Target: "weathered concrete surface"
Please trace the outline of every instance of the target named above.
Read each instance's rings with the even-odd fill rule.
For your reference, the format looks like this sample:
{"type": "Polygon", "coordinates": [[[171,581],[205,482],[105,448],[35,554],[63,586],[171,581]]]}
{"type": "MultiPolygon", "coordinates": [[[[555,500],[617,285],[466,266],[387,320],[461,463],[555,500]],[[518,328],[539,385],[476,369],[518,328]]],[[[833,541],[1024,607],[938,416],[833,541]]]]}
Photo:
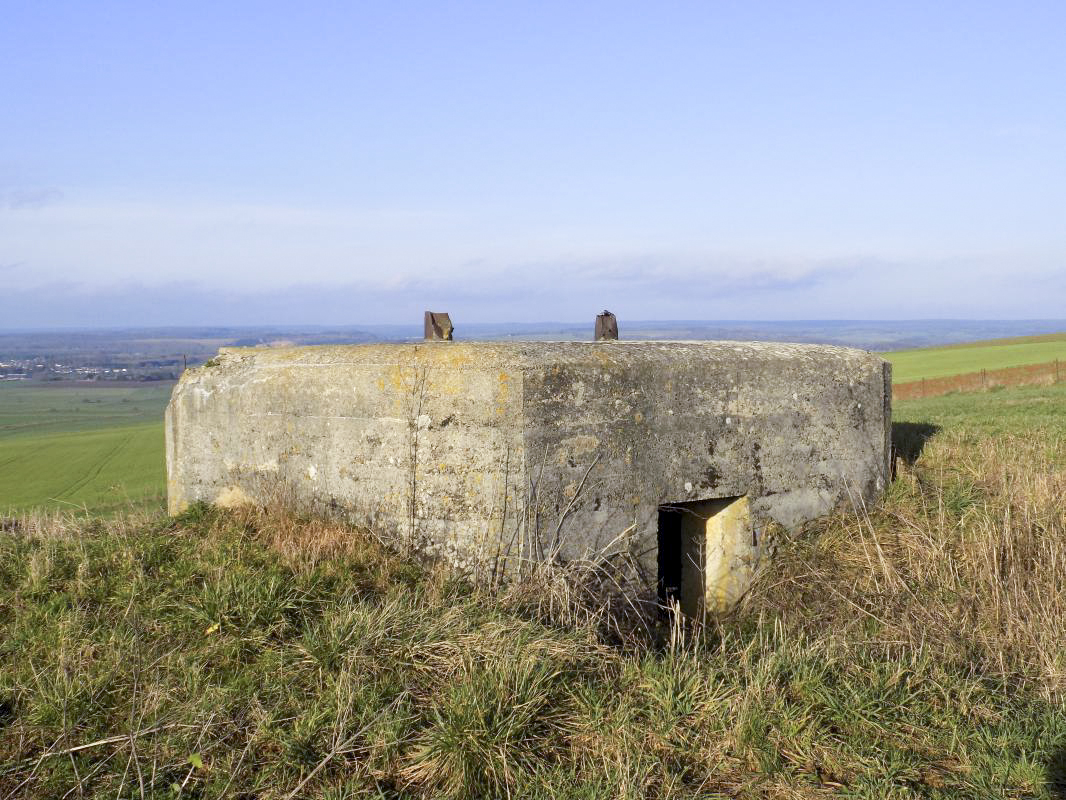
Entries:
{"type": "Polygon", "coordinates": [[[175,389],[166,417],[169,505],[173,513],[193,502],[262,502],[279,489],[294,499],[345,513],[350,519],[468,566],[487,565],[511,571],[527,560],[585,558],[608,549],[627,548],[655,578],[659,506],[747,496],[753,540],[736,558],[747,563],[758,554],[758,538],[769,519],[790,528],[841,503],[875,500],[887,482],[890,421],[889,364],[867,352],[835,347],[768,343],[623,341],[592,343],[437,343],[277,349],[224,348],[210,364],[186,372],[175,389]]]}

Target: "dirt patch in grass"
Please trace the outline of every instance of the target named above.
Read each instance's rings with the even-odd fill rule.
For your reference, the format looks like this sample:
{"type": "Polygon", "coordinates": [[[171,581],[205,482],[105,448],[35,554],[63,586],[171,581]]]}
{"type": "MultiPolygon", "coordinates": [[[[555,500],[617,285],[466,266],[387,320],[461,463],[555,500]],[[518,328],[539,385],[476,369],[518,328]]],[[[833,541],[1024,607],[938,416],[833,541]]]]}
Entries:
{"type": "Polygon", "coordinates": [[[1061,383],[1066,376],[1066,363],[1056,361],[1048,363],[981,371],[945,377],[919,380],[893,384],[893,398],[899,400],[909,400],[942,395],[954,392],[964,392],[985,391],[998,388],[1025,386],[1047,386],[1061,383]]]}

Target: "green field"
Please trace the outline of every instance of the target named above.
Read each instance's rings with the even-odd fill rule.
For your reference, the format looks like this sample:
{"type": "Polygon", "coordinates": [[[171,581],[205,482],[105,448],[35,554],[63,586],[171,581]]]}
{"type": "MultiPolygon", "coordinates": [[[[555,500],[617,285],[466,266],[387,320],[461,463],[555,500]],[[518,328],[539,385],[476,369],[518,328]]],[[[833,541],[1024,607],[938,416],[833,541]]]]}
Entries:
{"type": "Polygon", "coordinates": [[[898,383],[946,377],[986,370],[993,370],[1051,362],[1057,359],[1066,361],[1066,333],[985,341],[968,344],[933,348],[923,348],[885,353],[884,357],[893,363],[893,380],[898,383]]]}
{"type": "Polygon", "coordinates": [[[164,489],[164,469],[162,415],[170,393],[170,385],[119,387],[81,387],[15,384],[0,384],[0,513],[40,506],[87,508],[99,512],[137,504],[161,502],[164,489]]]}
{"type": "Polygon", "coordinates": [[[933,424],[959,433],[972,432],[993,435],[1025,435],[1039,430],[1043,436],[1066,436],[1066,382],[1052,386],[994,389],[986,392],[957,393],[896,403],[893,409],[893,424],[916,423],[933,424]]]}

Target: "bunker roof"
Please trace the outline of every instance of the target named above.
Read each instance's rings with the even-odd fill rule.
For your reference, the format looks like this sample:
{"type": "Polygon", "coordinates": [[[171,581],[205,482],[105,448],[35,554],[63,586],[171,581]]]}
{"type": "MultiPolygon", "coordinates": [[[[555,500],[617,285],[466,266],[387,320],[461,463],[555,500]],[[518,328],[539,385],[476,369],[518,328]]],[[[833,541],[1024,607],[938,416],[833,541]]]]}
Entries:
{"type": "Polygon", "coordinates": [[[408,363],[412,356],[445,367],[460,368],[533,368],[546,365],[563,365],[599,367],[611,365],[620,367],[654,364],[662,366],[683,365],[689,358],[705,366],[715,362],[725,365],[788,363],[792,369],[806,363],[812,365],[880,363],[880,357],[866,351],[836,346],[769,342],[713,341],[661,341],[618,340],[601,342],[549,341],[493,342],[442,341],[345,345],[322,345],[276,348],[261,347],[247,348],[227,347],[219,350],[219,361],[231,362],[253,357],[259,366],[274,364],[278,366],[360,364],[390,364],[401,356],[408,363]]]}

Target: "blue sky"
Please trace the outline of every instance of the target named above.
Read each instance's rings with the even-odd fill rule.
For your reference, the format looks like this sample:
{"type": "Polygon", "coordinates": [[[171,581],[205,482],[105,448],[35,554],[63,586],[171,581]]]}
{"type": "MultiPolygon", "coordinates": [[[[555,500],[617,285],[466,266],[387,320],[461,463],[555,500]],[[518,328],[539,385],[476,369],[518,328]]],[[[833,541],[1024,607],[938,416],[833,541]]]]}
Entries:
{"type": "Polygon", "coordinates": [[[606,306],[629,319],[998,318],[1059,317],[1066,283],[1066,47],[1066,3],[703,2],[699,3],[49,3],[8,1],[0,34],[0,281],[6,297],[0,326],[62,323],[70,305],[94,309],[88,321],[116,325],[128,322],[405,322],[429,306],[470,321],[584,319],[606,306]],[[205,297],[233,300],[202,318],[205,297]]]}

